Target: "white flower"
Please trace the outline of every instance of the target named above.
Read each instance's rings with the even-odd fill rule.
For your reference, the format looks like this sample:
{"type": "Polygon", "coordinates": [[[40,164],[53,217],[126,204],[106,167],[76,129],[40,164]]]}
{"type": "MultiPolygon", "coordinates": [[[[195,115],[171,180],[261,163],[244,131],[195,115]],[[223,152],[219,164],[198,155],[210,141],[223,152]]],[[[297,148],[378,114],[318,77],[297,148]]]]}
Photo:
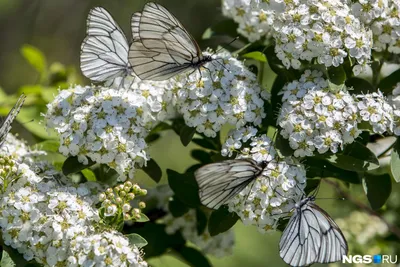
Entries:
{"type": "Polygon", "coordinates": [[[369,122],[372,127],[372,131],[376,133],[382,134],[386,132],[392,133],[393,131],[394,120],[393,115],[393,110],[392,106],[388,103],[386,99],[380,91],[369,94],[356,96],[361,100],[358,103],[358,107],[360,115],[363,121],[369,122]]]}
{"type": "MultiPolygon", "coordinates": [[[[261,96],[261,89],[257,82],[255,75],[244,67],[243,63],[234,58],[229,53],[220,53],[213,55],[214,61],[208,64],[200,72],[195,72],[189,75],[184,75],[177,77],[174,87],[176,92],[178,111],[182,114],[187,126],[196,128],[197,132],[202,133],[209,137],[215,137],[223,125],[228,123],[238,128],[242,127],[247,124],[260,125],[262,120],[266,115],[263,110],[264,102],[261,96]]],[[[172,79],[170,83],[175,83],[172,79]]]]}
{"type": "Polygon", "coordinates": [[[327,80],[323,78],[321,72],[306,70],[299,80],[286,84],[280,94],[283,94],[283,104],[277,122],[281,128],[280,133],[284,138],[289,140],[290,147],[295,150],[294,155],[298,157],[312,156],[316,148],[319,153],[325,153],[330,150],[331,152],[335,153],[346,144],[351,143],[361,132],[358,128],[358,108],[357,103],[349,93],[343,90],[336,92],[331,92],[327,80]]]}
{"type": "Polygon", "coordinates": [[[276,20],[273,26],[274,30],[272,34],[275,41],[275,52],[277,56],[287,68],[299,69],[301,65],[300,59],[311,62],[313,59],[317,59],[319,63],[328,67],[332,66],[337,67],[343,63],[345,57],[349,56],[354,58],[358,64],[363,65],[367,63],[371,56],[372,40],[371,34],[358,18],[351,14],[350,8],[346,2],[325,0],[320,1],[306,0],[299,0],[287,4],[283,12],[276,16],[276,20]]]}
{"type": "Polygon", "coordinates": [[[125,180],[127,176],[132,177],[136,166],[142,167],[149,158],[145,138],[150,130],[161,120],[174,116],[173,103],[165,98],[170,92],[166,83],[134,82],[131,89],[117,89],[89,86],[83,87],[77,86],[61,92],[52,103],[48,104],[48,111],[45,118],[47,127],[56,129],[60,136],[60,146],[59,151],[66,156],[78,156],[79,161],[87,164],[89,159],[95,162],[106,164],[118,172],[121,180],[125,180]],[[59,120],[61,115],[63,119],[62,125],[59,120]]]}

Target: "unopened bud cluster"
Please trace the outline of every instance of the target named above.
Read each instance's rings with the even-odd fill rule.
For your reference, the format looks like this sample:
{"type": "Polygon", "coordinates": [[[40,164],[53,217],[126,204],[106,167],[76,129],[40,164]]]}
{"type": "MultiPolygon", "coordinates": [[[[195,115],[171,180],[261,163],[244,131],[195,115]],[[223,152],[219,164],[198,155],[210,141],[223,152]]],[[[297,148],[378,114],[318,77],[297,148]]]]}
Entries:
{"type": "Polygon", "coordinates": [[[141,219],[141,210],[145,208],[146,204],[143,202],[139,202],[137,208],[132,207],[131,202],[138,196],[143,196],[147,194],[147,189],[141,189],[140,186],[129,181],[125,181],[127,182],[118,185],[113,188],[108,188],[105,192],[100,194],[99,198],[102,203],[102,213],[105,220],[110,222],[121,221],[118,219],[122,218],[124,222],[132,220],[135,221],[141,219]]]}

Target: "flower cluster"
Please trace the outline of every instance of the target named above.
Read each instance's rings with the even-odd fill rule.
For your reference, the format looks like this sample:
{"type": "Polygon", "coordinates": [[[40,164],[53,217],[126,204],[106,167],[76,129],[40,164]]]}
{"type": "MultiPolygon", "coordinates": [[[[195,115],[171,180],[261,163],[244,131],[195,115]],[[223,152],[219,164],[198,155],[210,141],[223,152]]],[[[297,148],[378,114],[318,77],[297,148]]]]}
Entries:
{"type": "Polygon", "coordinates": [[[391,106],[392,106],[393,110],[393,133],[398,136],[400,135],[400,83],[397,83],[395,87],[393,88],[392,93],[392,94],[388,96],[388,101],[391,106]]]}
{"type": "Polygon", "coordinates": [[[145,138],[157,121],[165,119],[172,115],[173,111],[172,104],[169,99],[173,94],[165,90],[165,85],[144,82],[133,83],[132,89],[114,89],[90,86],[83,87],[77,86],[60,92],[52,103],[48,104],[48,110],[45,118],[47,127],[56,129],[60,137],[60,144],[59,151],[66,156],[77,156],[80,162],[87,164],[89,159],[97,163],[106,164],[118,172],[122,181],[127,176],[132,178],[136,166],[142,167],[149,158],[145,138]]]}
{"type": "Polygon", "coordinates": [[[384,236],[388,233],[388,229],[386,224],[378,217],[370,215],[366,213],[358,211],[354,211],[347,217],[336,220],[337,223],[340,228],[348,241],[355,241],[360,245],[364,246],[368,244],[368,242],[372,240],[378,236],[384,236]]]}
{"type": "Polygon", "coordinates": [[[212,237],[209,233],[207,227],[202,234],[198,234],[197,224],[196,209],[190,209],[187,213],[180,217],[176,218],[171,215],[173,214],[167,214],[162,220],[166,225],[166,232],[169,234],[173,234],[180,230],[183,237],[187,240],[191,242],[201,249],[204,253],[212,255],[216,257],[223,257],[232,254],[232,250],[234,243],[234,234],[232,229],[212,237]]]}
{"type": "Polygon", "coordinates": [[[215,59],[199,72],[195,72],[190,75],[183,75],[177,78],[172,90],[176,92],[178,112],[183,115],[186,125],[190,127],[195,127],[198,132],[210,137],[215,137],[223,125],[227,123],[234,125],[238,128],[246,124],[259,125],[266,115],[263,109],[264,103],[262,96],[268,97],[261,93],[261,89],[254,74],[245,68],[242,63],[227,53],[220,53],[213,56],[215,59]]]}
{"type": "Polygon", "coordinates": [[[161,185],[148,190],[148,194],[146,195],[145,200],[148,203],[152,203],[153,207],[163,210],[168,213],[158,221],[161,223],[166,224],[166,232],[169,234],[173,234],[180,231],[185,239],[196,245],[198,247],[205,253],[218,257],[226,256],[232,254],[232,250],[234,245],[234,233],[232,229],[214,236],[211,236],[206,228],[203,233],[199,234],[197,228],[198,222],[197,224],[196,210],[191,209],[185,214],[180,217],[175,217],[168,211],[168,202],[172,196],[173,192],[168,185],[161,185]]]}
{"type": "Polygon", "coordinates": [[[258,162],[264,162],[266,165],[262,173],[255,181],[249,185],[228,203],[229,210],[238,214],[244,224],[252,225],[256,225],[261,233],[271,230],[275,230],[278,225],[279,219],[283,217],[294,207],[294,203],[300,199],[303,194],[303,189],[305,188],[306,178],[305,168],[294,159],[290,157],[280,160],[270,138],[265,135],[256,135],[256,130],[248,126],[247,128],[231,131],[227,141],[223,146],[223,154],[235,152],[238,153],[236,158],[250,158],[258,162]],[[248,142],[248,145],[243,144],[248,142]]]}
{"type": "Polygon", "coordinates": [[[147,190],[140,188],[137,184],[133,184],[129,181],[127,181],[123,184],[119,184],[113,188],[109,188],[103,193],[101,193],[99,197],[101,202],[101,214],[99,215],[104,215],[103,221],[107,221],[107,217],[112,217],[110,221],[113,222],[121,222],[125,221],[134,220],[133,221],[141,219],[141,209],[144,209],[146,206],[144,202],[139,202],[138,204],[139,208],[132,208],[130,202],[137,196],[143,196],[147,194],[147,190]]]}
{"type": "Polygon", "coordinates": [[[386,132],[392,133],[394,123],[393,118],[393,109],[391,105],[387,101],[383,94],[379,91],[370,94],[358,95],[359,101],[357,104],[360,116],[363,121],[368,122],[371,126],[374,133],[382,134],[386,132]]]}
{"type": "Polygon", "coordinates": [[[361,132],[358,128],[358,111],[357,104],[353,97],[347,92],[343,90],[332,92],[329,87],[328,80],[324,79],[321,72],[306,70],[300,79],[286,84],[281,92],[283,102],[277,122],[281,128],[280,134],[285,138],[289,140],[290,147],[294,150],[294,156],[299,157],[312,156],[316,148],[319,153],[324,153],[328,151],[335,153],[345,144],[352,143],[361,132]]]}
{"type": "Polygon", "coordinates": [[[273,30],[273,25],[276,18],[276,13],[282,12],[284,8],[283,2],[278,0],[263,1],[261,0],[222,0],[222,10],[224,15],[231,18],[238,23],[238,32],[249,39],[250,43],[271,35],[273,30]]]}
{"type": "MultiPolygon", "coordinates": [[[[352,15],[350,7],[342,1],[338,0],[323,0],[319,1],[311,0],[299,0],[287,5],[285,11],[278,17],[278,21],[274,25],[274,31],[273,35],[276,43],[275,50],[278,58],[282,60],[283,64],[288,68],[292,67],[296,69],[300,68],[301,64],[300,60],[305,60],[310,62],[314,59],[327,67],[333,66],[337,67],[343,63],[345,57],[349,56],[355,59],[359,65],[365,65],[369,60],[371,55],[372,41],[372,36],[370,31],[366,29],[359,19],[352,15]]],[[[357,74],[363,69],[358,66],[353,70],[357,74]]]]}
{"type": "Polygon", "coordinates": [[[400,3],[396,0],[357,0],[352,6],[353,14],[372,29],[373,37],[373,48],[377,51],[383,51],[386,49],[391,53],[400,54],[400,38],[399,34],[400,28],[400,3]]]}
{"type": "Polygon", "coordinates": [[[101,233],[96,230],[100,220],[95,206],[98,202],[98,194],[103,188],[95,183],[87,183],[76,185],[70,183],[60,186],[59,182],[48,174],[57,171],[43,168],[39,171],[33,171],[27,164],[5,159],[10,157],[2,156],[0,163],[2,181],[8,185],[2,193],[0,200],[0,225],[3,239],[5,244],[18,250],[28,261],[33,259],[46,266],[81,266],[89,264],[99,266],[147,266],[147,263],[143,261],[137,248],[130,246],[120,248],[124,241],[128,245],[128,240],[120,234],[116,234],[105,231],[101,233]],[[87,241],[99,236],[101,241],[93,245],[92,251],[84,249],[74,250],[74,247],[87,248],[92,245],[87,241]],[[105,250],[101,248],[105,245],[103,239],[109,242],[110,248],[115,247],[115,249],[105,250]],[[92,253],[97,256],[92,258],[92,253]],[[121,264],[114,265],[117,261],[121,264]],[[36,172],[40,172],[39,176],[36,172]]]}

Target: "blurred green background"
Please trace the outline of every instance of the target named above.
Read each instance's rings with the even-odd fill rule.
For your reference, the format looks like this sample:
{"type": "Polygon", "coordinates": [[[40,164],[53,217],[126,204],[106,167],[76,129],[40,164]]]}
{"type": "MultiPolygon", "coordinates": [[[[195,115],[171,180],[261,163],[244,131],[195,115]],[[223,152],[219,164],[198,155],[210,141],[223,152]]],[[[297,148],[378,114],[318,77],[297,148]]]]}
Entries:
{"type": "MultiPolygon", "coordinates": [[[[33,85],[40,81],[40,74],[31,67],[21,54],[21,47],[25,44],[33,45],[43,52],[48,63],[59,62],[76,70],[77,77],[75,81],[89,84],[88,80],[81,75],[79,68],[80,45],[85,36],[87,15],[90,9],[97,6],[101,6],[107,9],[113,16],[130,40],[130,16],[135,12],[140,10],[146,1],[140,0],[96,0],[0,0],[0,87],[9,94],[18,93],[22,86],[33,85]]],[[[280,233],[266,234],[260,234],[255,227],[246,226],[239,223],[235,224],[236,242],[233,255],[222,259],[210,258],[213,264],[218,267],[261,266],[286,266],[279,256],[278,247],[280,233]]],[[[161,0],[157,2],[168,8],[183,24],[204,48],[205,43],[201,41],[202,34],[209,27],[223,19],[219,0],[161,0]]],[[[183,171],[195,161],[190,158],[190,150],[196,147],[192,144],[184,148],[177,135],[171,131],[167,131],[162,138],[151,145],[150,150],[151,156],[157,161],[164,171],[162,183],[166,183],[165,169],[169,168],[179,172],[183,171]]],[[[316,201],[324,209],[334,218],[347,215],[348,211],[343,202],[332,199],[316,201]]],[[[38,135],[32,135],[23,129],[27,128],[42,127],[36,121],[22,125],[15,125],[13,131],[18,133],[32,144],[41,139],[38,135]]],[[[169,255],[152,259],[148,262],[153,266],[177,267],[186,265],[169,255]]],[[[325,198],[335,197],[335,190],[323,183],[318,196],[325,198]]],[[[143,172],[138,171],[138,180],[149,185],[155,185],[143,172]]],[[[34,112],[38,114],[44,109],[37,110],[28,102],[21,113],[34,112]]],[[[56,91],[49,89],[43,99],[50,101],[56,91]]],[[[0,103],[14,102],[0,96],[0,103]]],[[[274,76],[270,75],[270,80],[264,81],[268,85],[272,84],[274,76]]]]}

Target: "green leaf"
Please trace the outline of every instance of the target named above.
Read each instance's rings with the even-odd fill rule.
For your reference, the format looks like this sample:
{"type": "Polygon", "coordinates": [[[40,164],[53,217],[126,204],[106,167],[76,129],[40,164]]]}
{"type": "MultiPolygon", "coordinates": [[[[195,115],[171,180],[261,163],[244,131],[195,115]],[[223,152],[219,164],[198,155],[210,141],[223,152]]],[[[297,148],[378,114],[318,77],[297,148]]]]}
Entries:
{"type": "Polygon", "coordinates": [[[267,61],[269,65],[273,72],[275,72],[278,76],[282,76],[286,78],[286,81],[291,81],[297,78],[298,76],[298,71],[297,71],[293,69],[288,70],[283,64],[282,62],[276,55],[274,46],[269,46],[269,47],[265,49],[264,53],[267,59],[267,61]]]}
{"type": "Polygon", "coordinates": [[[213,150],[217,150],[217,146],[212,142],[208,139],[202,138],[193,138],[192,141],[193,142],[199,146],[203,147],[204,148],[213,150]]]}
{"type": "Polygon", "coordinates": [[[354,77],[353,77],[345,81],[346,86],[349,88],[349,93],[357,95],[358,94],[365,94],[370,93],[375,91],[371,83],[370,83],[366,80],[360,78],[354,77]]]}
{"type": "Polygon", "coordinates": [[[204,164],[212,163],[211,155],[203,150],[195,149],[191,151],[191,156],[195,159],[204,164]]]}
{"type": "Polygon", "coordinates": [[[124,235],[128,238],[130,245],[133,245],[139,248],[141,248],[147,245],[148,243],[143,237],[137,234],[133,233],[127,235],[124,235]]]}
{"type": "Polygon", "coordinates": [[[79,172],[95,164],[95,162],[94,162],[89,159],[88,158],[89,162],[88,165],[85,165],[81,163],[78,161],[78,157],[68,157],[64,162],[62,169],[64,175],[68,175],[70,174],[79,172]]]}
{"type": "Polygon", "coordinates": [[[164,122],[161,122],[157,124],[150,132],[151,133],[157,133],[167,130],[172,129],[171,125],[168,124],[164,122]]]}
{"type": "Polygon", "coordinates": [[[125,233],[133,232],[143,237],[149,244],[143,248],[145,254],[147,258],[159,256],[163,254],[170,248],[175,247],[179,247],[183,246],[186,242],[179,231],[172,235],[168,235],[165,231],[165,225],[151,222],[147,222],[140,227],[128,227],[130,226],[124,228],[125,233]]]}
{"type": "Polygon", "coordinates": [[[243,58],[253,59],[258,61],[261,62],[267,62],[267,58],[266,58],[265,54],[262,53],[258,51],[253,51],[255,52],[252,52],[242,55],[243,58]]]}
{"type": "Polygon", "coordinates": [[[21,49],[21,53],[23,56],[32,67],[40,73],[42,74],[45,72],[46,68],[46,61],[45,57],[41,51],[35,47],[30,45],[23,45],[21,49]]]}
{"type": "Polygon", "coordinates": [[[168,204],[168,208],[171,213],[174,217],[180,217],[187,213],[189,211],[189,207],[187,206],[177,198],[174,196],[169,200],[168,204]]]}
{"type": "Polygon", "coordinates": [[[185,173],[193,173],[199,168],[203,166],[203,164],[195,164],[191,166],[185,170],[185,173]]]}
{"type": "Polygon", "coordinates": [[[289,142],[289,140],[282,137],[282,135],[278,133],[275,140],[275,147],[279,152],[281,155],[285,157],[293,155],[294,150],[290,147],[289,142]]]}
{"type": "Polygon", "coordinates": [[[181,174],[172,170],[167,169],[168,181],[171,188],[175,194],[177,198],[189,207],[194,208],[198,207],[200,204],[200,200],[198,194],[198,185],[196,181],[193,173],[181,174]]]}
{"type": "Polygon", "coordinates": [[[382,92],[382,93],[386,95],[391,94],[393,89],[400,80],[400,69],[399,69],[388,76],[384,78],[379,82],[378,87],[382,92]]]}
{"type": "Polygon", "coordinates": [[[349,183],[358,184],[361,182],[358,173],[346,170],[344,170],[333,165],[324,159],[317,157],[307,157],[303,163],[307,169],[306,175],[308,178],[312,178],[316,177],[321,178],[327,178],[331,177],[339,179],[349,183]]]}
{"type": "Polygon", "coordinates": [[[319,187],[321,180],[319,179],[307,179],[307,184],[305,189],[304,190],[305,194],[308,195],[319,187]]]}
{"type": "Polygon", "coordinates": [[[15,267],[16,265],[10,256],[6,251],[2,251],[2,257],[0,262],[0,266],[5,267],[15,267]]]}
{"type": "Polygon", "coordinates": [[[342,85],[345,83],[346,79],[346,74],[344,69],[343,66],[338,66],[340,67],[332,67],[328,68],[327,72],[329,79],[330,82],[336,85],[342,85]]]}
{"type": "Polygon", "coordinates": [[[236,214],[237,213],[231,213],[226,206],[222,206],[217,210],[212,212],[209,219],[208,228],[210,235],[213,236],[217,235],[226,231],[233,227],[239,218],[236,214]]]}
{"type": "Polygon", "coordinates": [[[206,257],[199,251],[194,248],[185,246],[183,247],[182,247],[176,252],[180,254],[180,255],[190,266],[195,267],[212,267],[212,266],[206,257]]]}
{"type": "Polygon", "coordinates": [[[366,174],[363,180],[363,184],[364,190],[366,194],[372,209],[377,210],[381,208],[385,204],[391,193],[392,188],[391,179],[390,175],[386,174],[377,176],[366,174]]]}
{"type": "Polygon", "coordinates": [[[350,145],[346,146],[346,147],[342,154],[337,153],[326,157],[327,160],[337,167],[345,170],[354,171],[360,172],[367,171],[379,168],[379,161],[373,152],[371,151],[365,146],[359,142],[355,142],[350,145]]]}
{"type": "Polygon", "coordinates": [[[207,226],[207,217],[206,215],[201,209],[197,208],[196,211],[196,218],[197,226],[196,224],[197,232],[197,233],[199,236],[203,234],[207,226]]]}
{"type": "Polygon", "coordinates": [[[143,166],[142,170],[151,178],[157,183],[161,180],[162,176],[162,171],[160,167],[154,159],[149,159],[151,160],[147,161],[146,166],[143,166]]]}
{"type": "MultiPolygon", "coordinates": [[[[4,254],[7,253],[8,254],[7,258],[11,258],[12,262],[18,267],[29,267],[27,266],[35,267],[39,267],[43,265],[41,265],[35,262],[35,263],[30,262],[26,261],[23,257],[17,250],[5,245],[1,248],[3,248],[3,253],[2,260],[0,266],[3,267],[2,261],[3,261],[4,254]]],[[[6,260],[9,262],[10,262],[8,259],[6,260]]],[[[10,267],[12,266],[14,265],[10,265],[10,267]]],[[[6,265],[5,265],[5,266],[9,267],[6,265]]]]}
{"type": "Polygon", "coordinates": [[[394,145],[391,155],[391,159],[390,164],[391,173],[393,177],[396,182],[400,182],[400,138],[398,137],[395,144],[394,145]]]}
{"type": "Polygon", "coordinates": [[[139,222],[141,223],[150,221],[150,220],[147,216],[146,214],[142,213],[140,213],[140,217],[139,219],[135,219],[135,222],[139,222]]]}
{"type": "Polygon", "coordinates": [[[275,78],[271,90],[271,102],[270,100],[271,105],[268,105],[267,117],[266,122],[268,124],[263,126],[267,127],[269,125],[277,126],[276,125],[277,116],[280,112],[280,110],[282,102],[282,95],[279,95],[279,91],[280,92],[287,81],[286,77],[282,75],[280,75],[275,78]]]}
{"type": "Polygon", "coordinates": [[[35,149],[39,150],[43,150],[49,152],[58,152],[59,146],[59,141],[53,140],[47,140],[36,144],[35,147],[35,149]]]}
{"type": "Polygon", "coordinates": [[[146,143],[148,144],[156,141],[157,140],[161,137],[160,134],[154,133],[156,134],[149,134],[145,139],[146,143]]]}
{"type": "Polygon", "coordinates": [[[181,142],[184,146],[187,146],[189,144],[193,137],[196,131],[196,128],[192,127],[184,126],[185,127],[181,128],[180,134],[179,134],[181,142]]]}
{"type": "Polygon", "coordinates": [[[87,168],[82,170],[81,171],[81,172],[88,182],[89,181],[97,181],[96,177],[93,171],[87,168]]]}

